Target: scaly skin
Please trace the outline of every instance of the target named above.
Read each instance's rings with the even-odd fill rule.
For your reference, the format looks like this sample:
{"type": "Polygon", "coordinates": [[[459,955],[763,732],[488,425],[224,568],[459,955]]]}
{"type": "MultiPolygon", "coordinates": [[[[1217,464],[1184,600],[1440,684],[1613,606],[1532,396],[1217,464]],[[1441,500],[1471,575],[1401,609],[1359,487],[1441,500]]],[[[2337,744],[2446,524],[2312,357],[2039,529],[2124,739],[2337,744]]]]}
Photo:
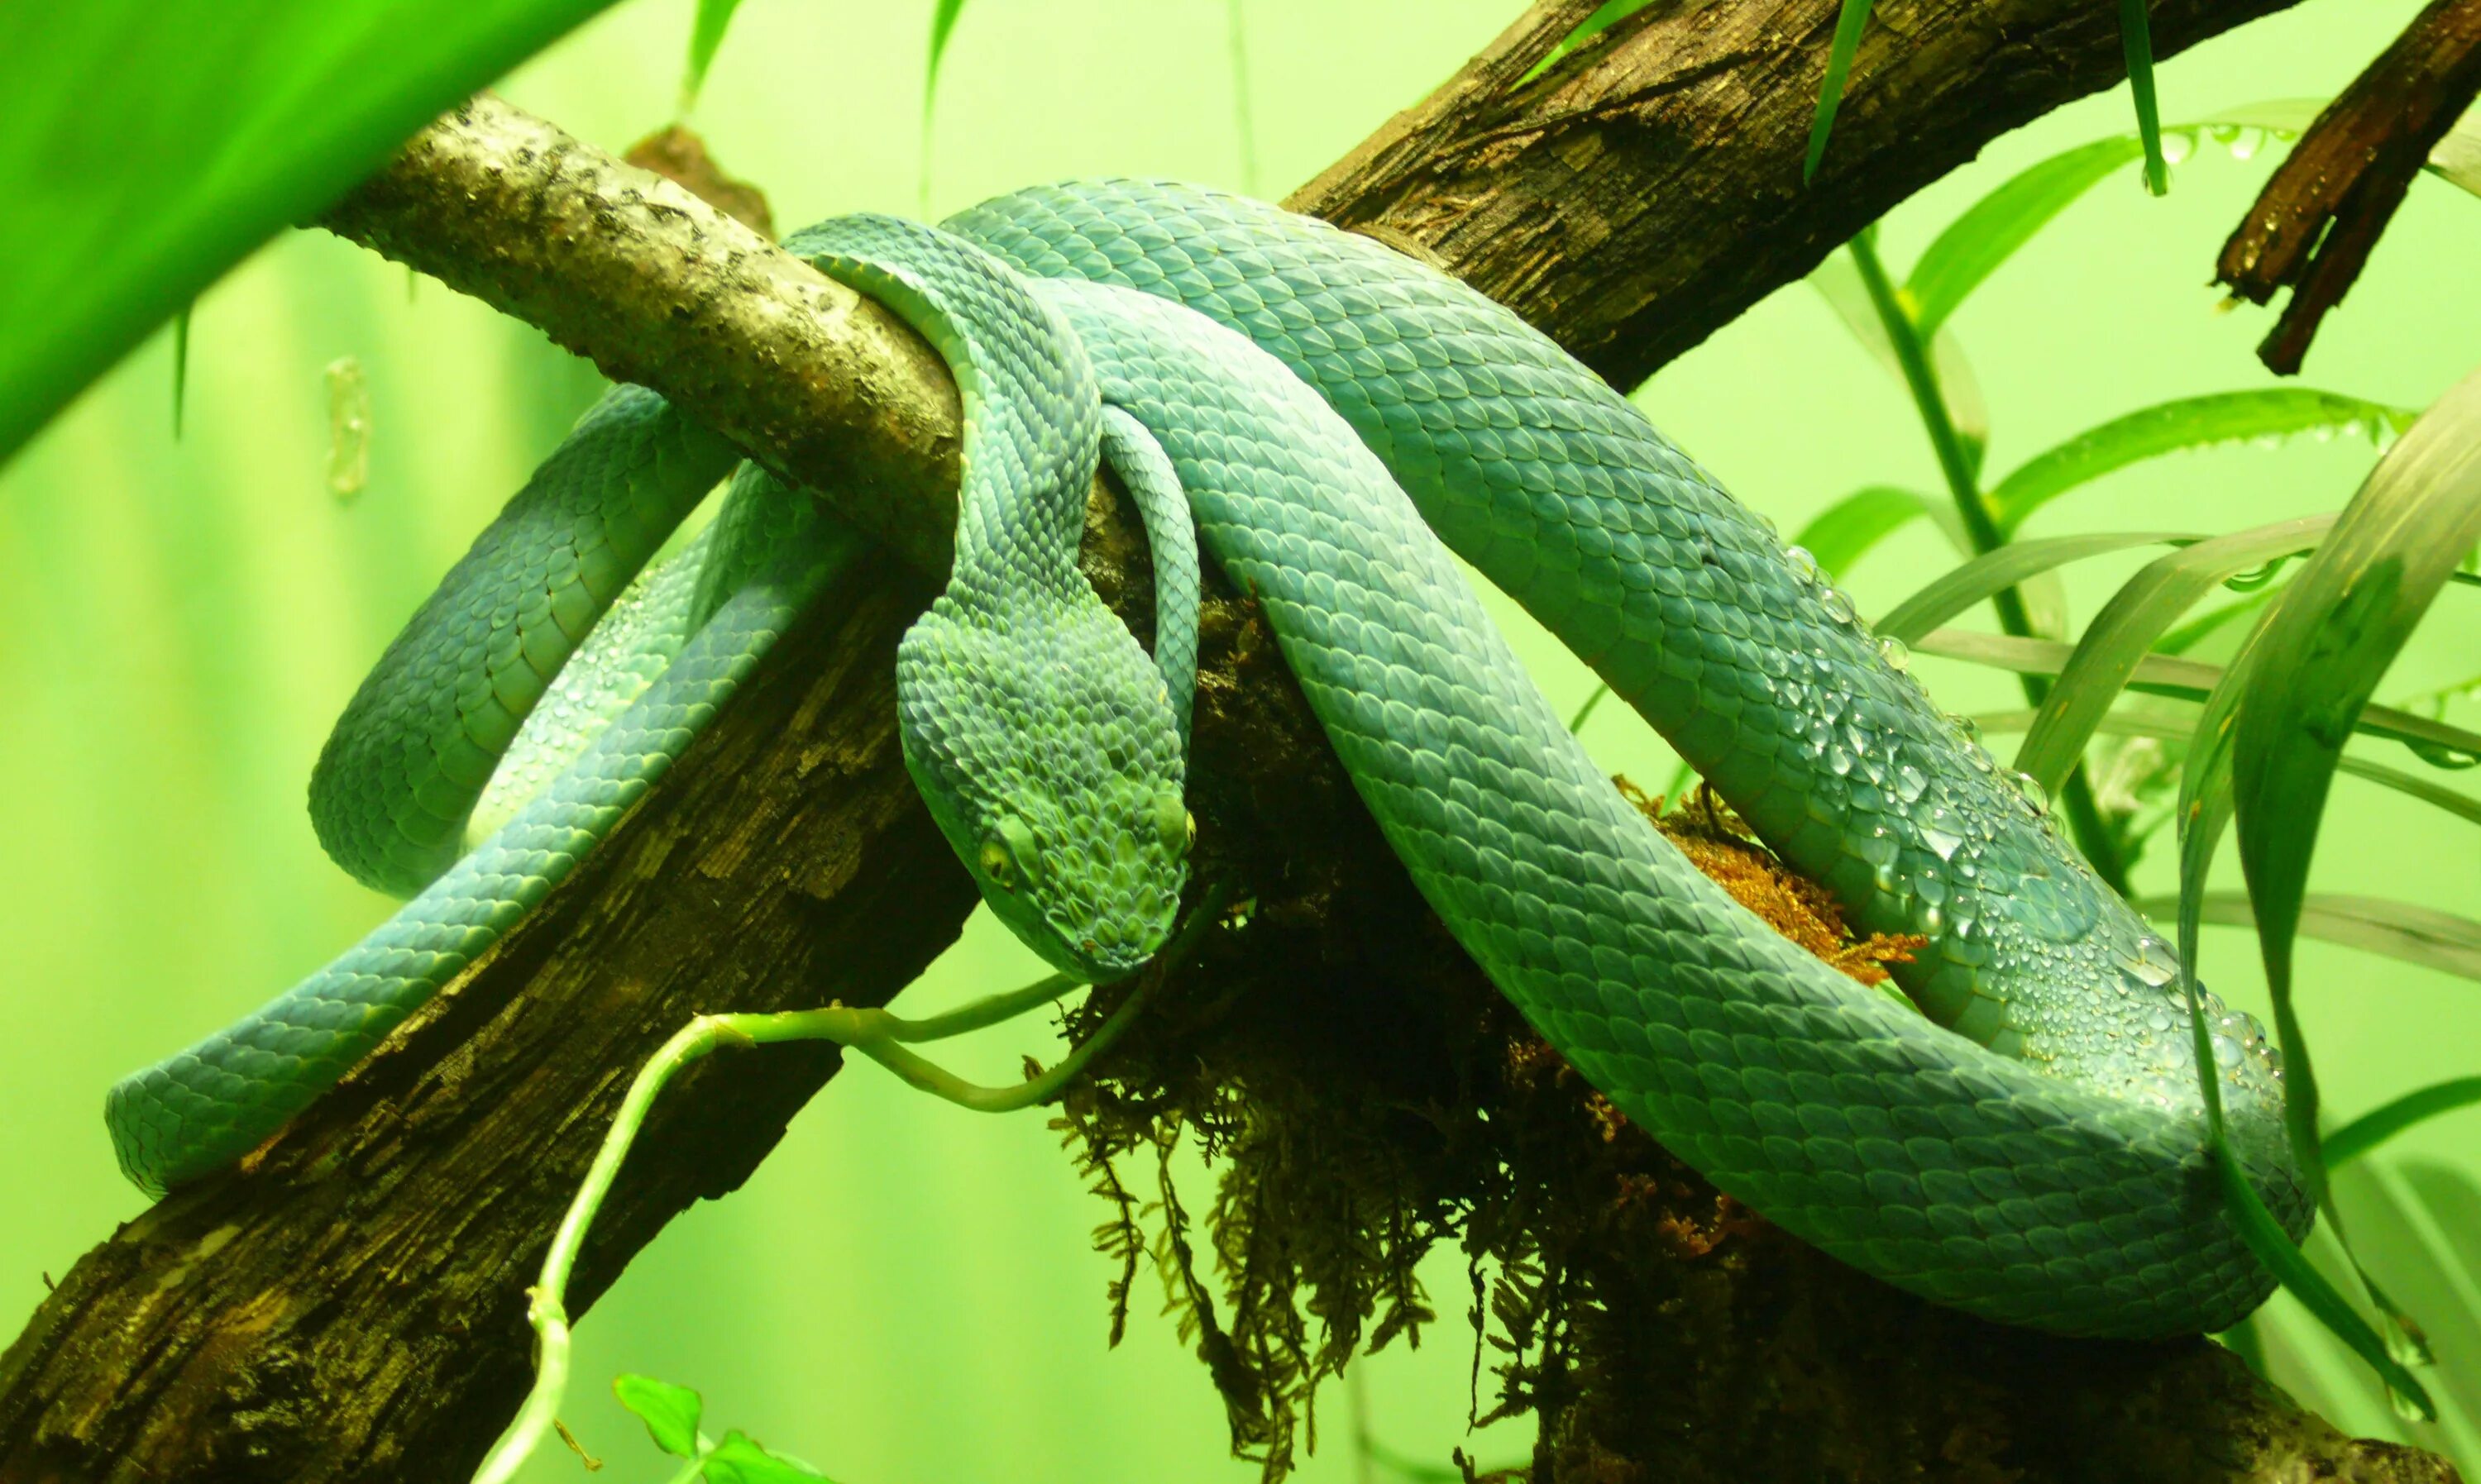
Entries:
{"type": "MultiPolygon", "coordinates": [[[[1429,900],[1484,969],[1591,1080],[1668,1146],[1765,1214],[1872,1274],[1990,1317],[2071,1333],[2148,1337],[2226,1326],[2261,1300],[2269,1284],[2228,1223],[2212,1185],[2170,954],[1854,619],[1850,604],[1599,381],[1497,305],[1372,244],[1240,198],[1162,184],[1100,182],[1024,193],[965,213],[953,225],[1044,283],[1032,290],[983,257],[882,219],[841,225],[803,246],[851,257],[850,281],[886,299],[949,355],[966,394],[969,458],[956,584],[911,650],[906,753],[940,822],[1003,916],[1054,959],[1119,966],[1150,952],[1179,884],[1178,720],[1133,643],[1089,625],[1073,569],[1074,501],[1092,461],[1089,352],[1113,413],[1115,454],[1142,493],[1186,492],[1210,551],[1261,603],[1359,790],[1429,900]],[[1834,889],[1863,926],[1932,940],[1905,983],[1931,1020],[1861,989],[1788,944],[1701,877],[1598,773],[1484,619],[1440,536],[1541,617],[1672,739],[1783,854],[1834,889]],[[1005,640],[1041,634],[1031,662],[1005,640]]],[[[2217,1068],[2242,1164],[2291,1231],[2310,1218],[2279,1130],[2280,1073],[2255,1026],[2213,1005],[2217,1068]]],[[[541,888],[526,860],[488,884],[492,931],[541,888]]],[[[262,1096],[243,1082],[179,1090],[210,1101],[262,1096]]]]}
{"type": "MultiPolygon", "coordinates": [[[[1770,1217],[1872,1274],[1990,1317],[2070,1333],[2148,1337],[2223,1327],[2256,1307],[2272,1284],[2225,1219],[2204,1153],[2203,1119],[2171,950],[2096,878],[2044,817],[1856,622],[1851,604],[1598,379],[1500,306],[1378,245],[1252,201],[1172,184],[1105,180],[1019,193],[967,211],[948,223],[1033,274],[1126,287],[1188,308],[1245,335],[1324,397],[1412,501],[1305,427],[1265,432],[1271,412],[1201,375],[1207,365],[1273,404],[1291,394],[1238,346],[1121,298],[1077,299],[1078,329],[1104,369],[1107,400],[1131,406],[1170,452],[1217,560],[1261,601],[1364,795],[1440,915],[1485,969],[1595,1084],[1676,1152],[1770,1217]],[[1864,927],[1932,940],[1903,983],[1939,1025],[1912,1019],[1797,953],[1722,897],[1623,806],[1483,627],[1421,522],[1530,610],[1657,725],[1789,862],[1832,888],[1864,927]]],[[[2209,1002],[2224,1100],[2243,1165],[2289,1231],[2311,1218],[2282,1137],[2279,1066],[2255,1025],[2209,1002]]]]}

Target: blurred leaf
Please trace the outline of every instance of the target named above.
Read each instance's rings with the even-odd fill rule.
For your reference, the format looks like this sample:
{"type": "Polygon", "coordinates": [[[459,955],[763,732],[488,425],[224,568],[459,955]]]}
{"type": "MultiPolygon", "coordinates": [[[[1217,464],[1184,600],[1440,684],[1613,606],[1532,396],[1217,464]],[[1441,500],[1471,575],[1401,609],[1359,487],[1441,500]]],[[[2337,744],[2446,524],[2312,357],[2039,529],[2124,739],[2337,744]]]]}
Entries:
{"type": "Polygon", "coordinates": [[[181,307],[175,319],[172,351],[173,361],[172,376],[171,429],[173,438],[177,441],[182,437],[184,428],[187,378],[192,331],[196,301],[192,301],[181,307]]]}
{"type": "MultiPolygon", "coordinates": [[[[2346,754],[2338,763],[2340,771],[2410,795],[2469,822],[2481,824],[2481,800],[2418,775],[2346,754]]],[[[2190,721],[2135,711],[2124,706],[2105,714],[2092,729],[2096,735],[2141,737],[2184,743],[2192,735],[2193,725],[2190,721]]],[[[2029,731],[2040,713],[2030,708],[2004,712],[1978,714],[1972,717],[1979,730],[1997,736],[2029,731]]]]}
{"type": "Polygon", "coordinates": [[[9,201],[10,262],[0,295],[0,460],[8,457],[76,393],[279,227],[314,217],[431,119],[604,7],[610,0],[276,0],[242,7],[200,0],[84,0],[74,4],[0,6],[0,96],[9,99],[10,128],[0,132],[0,198],[9,201]]]}
{"type": "Polygon", "coordinates": [[[708,1484],[831,1484],[826,1476],[800,1461],[772,1453],[735,1429],[705,1458],[704,1469],[708,1484]]]}
{"type": "Polygon", "coordinates": [[[939,72],[946,50],[966,0],[936,0],[929,36],[924,97],[926,128],[939,72]]]}
{"type": "Polygon", "coordinates": [[[678,1457],[692,1458],[698,1455],[698,1429],[702,1415],[702,1401],[696,1391],[640,1374],[627,1373],[616,1376],[612,1386],[618,1402],[643,1420],[655,1444],[665,1451],[678,1457]]]}
{"type": "MultiPolygon", "coordinates": [[[[1947,226],[1921,255],[1904,285],[1923,333],[1936,330],[1974,289],[2063,209],[2119,168],[2145,155],[2147,147],[2139,134],[2106,137],[2033,164],[1980,199],[1947,226]]],[[[2202,137],[2226,145],[2236,158],[2250,158],[2261,140],[2297,138],[2325,105],[2317,99],[2275,99],[2241,105],[2165,130],[2165,159],[2193,147],[2202,137]]],[[[2481,124],[2468,117],[2434,149],[2427,169],[2449,182],[2481,195],[2481,124]]]]}
{"type": "Polygon", "coordinates": [[[1610,692],[1608,684],[1598,682],[1573,716],[1568,725],[1568,730],[1572,736],[1578,735],[1592,714],[1610,692]]]}
{"type": "MultiPolygon", "coordinates": [[[[2073,655],[2073,647],[2062,641],[1944,628],[1906,642],[1917,651],[2025,674],[2057,675],[2073,655]]],[[[2481,752],[2481,734],[2390,708],[2364,706],[2354,724],[2357,731],[2403,743],[2426,761],[2442,754],[2468,756],[2481,752]]],[[[2226,675],[2228,667],[2156,654],[2141,659],[2127,688],[2193,701],[2205,701],[2226,675]]]]}
{"type": "Polygon", "coordinates": [[[1518,87],[1530,82],[1609,27],[1645,7],[1651,0],[1606,0],[1518,80],[1518,87]]]}
{"type": "Polygon", "coordinates": [[[1809,551],[1821,570],[1840,581],[1867,550],[1917,517],[1933,517],[1944,508],[1917,492],[1894,485],[1871,485],[1853,492],[1819,513],[1802,528],[1791,543],[1809,551]]]}
{"type": "Polygon", "coordinates": [[[1978,557],[1935,579],[1875,622],[1877,633],[1908,644],[1978,603],[2035,575],[2074,561],[2135,546],[2199,539],[2180,533],[2109,533],[2052,537],[2013,543],[1978,557]]]}
{"type": "MultiPolygon", "coordinates": [[[[1899,385],[1906,384],[1901,361],[1878,315],[1859,271],[1846,254],[1833,254],[1821,262],[1808,279],[1860,343],[1873,354],[1899,385]]],[[[1965,447],[1968,461],[1977,476],[1989,438],[1989,415],[1978,383],[1954,336],[1946,332],[1924,333],[1929,339],[1932,368],[1950,420],[1965,447]]]]}
{"type": "Polygon", "coordinates": [[[685,117],[691,111],[741,0],[697,0],[685,74],[678,108],[679,115],[685,117]]]}
{"type": "Polygon", "coordinates": [[[2183,654],[2216,632],[2243,618],[2251,618],[2281,591],[2281,587],[2267,586],[2251,591],[2237,600],[2214,609],[2166,632],[2155,645],[2156,651],[2168,654],[2183,654]]]}
{"type": "Polygon", "coordinates": [[[1802,171],[1804,185],[1812,180],[1822,158],[1859,42],[1870,13],[1872,0],[1843,0],[1813,122],[1802,171]]]}
{"type": "Polygon", "coordinates": [[[2231,742],[2231,777],[2240,862],[2253,902],[2276,1026],[2287,1064],[2286,1122],[2311,1192],[2322,1196],[2325,1182],[2318,1148],[2316,1082],[2307,1066],[2290,1066],[2302,1038],[2292,1005],[2292,950],[2303,908],[2307,875],[2337,758],[2379,680],[2445,581],[2457,559],[2481,535],[2481,375],[2476,373],[2440,398],[2378,465],[2260,628],[2258,663],[2231,677],[2238,691],[2231,742]]]}
{"type": "Polygon", "coordinates": [[[2311,388],[2275,387],[2207,395],[2164,403],[2113,419],[2029,459],[2006,477],[1988,496],[1994,518],[2003,533],[2014,533],[2033,511],[2069,490],[2128,464],[2173,452],[2217,444],[2308,433],[2318,437],[2366,435],[2382,449],[2414,422],[2416,412],[2311,388]]]}
{"type": "Polygon", "coordinates": [[[2315,544],[2337,518],[2321,514],[2201,541],[2149,563],[2122,586],[2083,633],[2016,758],[2015,767],[2053,792],[2081,759],[2096,723],[2113,706],[2129,676],[2165,629],[2225,578],[2315,544]]]}
{"type": "Polygon", "coordinates": [[[2148,191],[2155,196],[2166,195],[2169,185],[2156,102],[2149,22],[2145,0],[2121,0],[2121,30],[2128,75],[2131,88],[2145,160],[2144,177],[2148,191]]]}
{"type": "MultiPolygon", "coordinates": [[[[2389,898],[2335,894],[2306,895],[2298,930],[2306,935],[2472,979],[2481,979],[2481,923],[2452,914],[2389,898]]],[[[2254,927],[2259,924],[2245,892],[2216,891],[2206,893],[2200,903],[2200,921],[2226,926],[2254,927]]],[[[2180,903],[2177,898],[2159,897],[2140,899],[2135,905],[2150,915],[2177,915],[2180,903]]],[[[2335,1162],[2330,1149],[2325,1162],[2335,1162]]]]}
{"type": "Polygon", "coordinates": [[[2481,1077],[2466,1077],[2433,1084],[2393,1100],[2326,1134],[2323,1143],[2330,1170],[2363,1155],[2392,1136],[2435,1116],[2481,1103],[2481,1077]]]}

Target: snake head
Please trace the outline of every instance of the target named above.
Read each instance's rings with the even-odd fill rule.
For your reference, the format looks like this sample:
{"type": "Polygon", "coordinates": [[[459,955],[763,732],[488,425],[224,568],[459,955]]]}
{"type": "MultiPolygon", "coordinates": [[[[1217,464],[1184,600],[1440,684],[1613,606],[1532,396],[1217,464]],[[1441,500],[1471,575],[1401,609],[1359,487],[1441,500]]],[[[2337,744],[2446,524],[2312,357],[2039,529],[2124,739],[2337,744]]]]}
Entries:
{"type": "Polygon", "coordinates": [[[995,913],[1033,950],[1064,972],[1100,983],[1122,977],[1145,963],[1170,935],[1194,826],[1183,802],[1185,758],[1159,674],[1125,628],[1099,605],[1013,607],[1004,619],[942,597],[905,637],[899,653],[900,727],[905,761],[927,806],[995,913]]]}

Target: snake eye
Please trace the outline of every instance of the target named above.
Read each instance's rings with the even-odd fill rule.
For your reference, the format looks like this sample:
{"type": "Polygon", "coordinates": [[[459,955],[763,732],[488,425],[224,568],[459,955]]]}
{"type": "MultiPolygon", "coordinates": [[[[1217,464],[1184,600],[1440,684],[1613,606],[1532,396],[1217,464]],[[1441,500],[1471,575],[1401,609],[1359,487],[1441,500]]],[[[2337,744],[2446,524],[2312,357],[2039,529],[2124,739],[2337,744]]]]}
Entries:
{"type": "Polygon", "coordinates": [[[981,846],[977,857],[985,874],[1002,889],[1013,892],[1021,886],[1039,886],[1044,876],[1041,856],[1032,829],[1016,816],[1005,816],[996,820],[981,846]]]}

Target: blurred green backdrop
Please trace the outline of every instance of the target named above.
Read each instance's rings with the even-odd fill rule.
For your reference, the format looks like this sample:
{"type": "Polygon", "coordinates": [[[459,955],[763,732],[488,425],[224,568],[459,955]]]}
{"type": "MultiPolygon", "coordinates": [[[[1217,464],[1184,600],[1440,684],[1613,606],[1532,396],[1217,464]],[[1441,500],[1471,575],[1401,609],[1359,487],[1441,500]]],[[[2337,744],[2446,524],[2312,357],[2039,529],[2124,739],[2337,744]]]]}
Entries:
{"type": "MultiPolygon", "coordinates": [[[[0,929],[14,1034],[0,1042],[8,1211],[0,1225],[0,1319],[13,1332],[55,1274],[143,1202],[118,1176],[98,1115],[107,1083],[254,1004],[333,953],[388,910],[320,855],[301,805],[309,766],[331,719],[397,624],[596,391],[595,376],[527,330],[333,238],[298,232],[262,250],[196,307],[184,438],[171,436],[170,335],[158,335],[0,474],[0,773],[16,782],[0,866],[0,929]],[[328,493],[326,365],[350,354],[368,372],[369,486],[350,503],[328,493]]],[[[623,1477],[657,1477],[654,1451],[603,1388],[614,1370],[642,1369],[705,1391],[710,1414],[860,1484],[1250,1476],[1223,1459],[1223,1417],[1204,1371],[1147,1313],[1118,1353],[1103,1349],[1105,1263],[1084,1245],[1097,1215],[1037,1115],[983,1120],[909,1094],[865,1066],[833,1082],[745,1192],[679,1220],[585,1322],[569,1422],[623,1477]]],[[[945,61],[927,195],[935,213],[1034,179],[1098,172],[1169,174],[1280,195],[1424,91],[1514,15],[1512,0],[973,0],[945,61]]],[[[2264,163],[2207,148],[2154,201],[2123,170],[2008,265],[1953,321],[1992,407],[1994,472],[2116,413],[2174,396],[2268,383],[2250,352],[2267,316],[2216,312],[2210,258],[2263,177],[2264,163]]],[[[693,118],[727,168],[763,185],[785,225],[853,208],[915,211],[923,185],[920,82],[930,6],[746,0],[693,118]]],[[[1639,397],[1661,426],[1786,530],[1862,483],[1939,484],[1908,401],[1810,289],[1792,285],[1660,374],[1639,397]]],[[[2481,201],[2424,180],[2310,358],[2306,383],[2417,407],[2481,361],[2481,201]]],[[[2331,1107],[2345,1116],[2416,1085],[2473,1070],[2481,1006],[2448,976],[2308,943],[2305,1009],[2331,1107]]],[[[2133,468],[2044,514],[2036,529],[2234,528],[2341,505],[2374,457],[2365,442],[2221,449],[2133,468]]],[[[2433,1252],[2402,1292],[2433,1326],[2446,1393],[2474,1385],[2481,1114],[2463,1114],[2400,1139],[2353,1188],[2400,1206],[2433,1252]]],[[[630,0],[504,83],[512,100],[615,152],[670,116],[691,19],[691,0],[630,0]]],[[[2160,74],[2166,120],[2259,98],[2330,95],[2412,16],[2414,0],[2318,0],[2170,63],[2160,74]]],[[[1470,1347],[1452,1254],[1431,1286],[1447,1318],[1419,1352],[1391,1351],[1329,1393],[1309,1481],[1368,1478],[1353,1427],[1432,1463],[1462,1441],[1470,1347]]],[[[2481,914],[2481,839],[2432,811],[2350,781],[2338,787],[2313,885],[2481,914]]],[[[2129,125],[2125,91],[2044,118],[1895,214],[1882,245],[1897,272],[1962,207],[2033,159],[2129,125]]],[[[2278,1373],[2355,1432],[2399,1428],[2363,1375],[2276,1304],[2278,1373]]],[[[2469,592],[2451,592],[2379,693],[2388,700],[2481,670],[2469,592]]],[[[1032,976],[1025,953],[981,919],[909,1001],[928,1005],[1032,976]]],[[[1866,560],[1849,583],[1875,612],[1951,561],[1920,529],[1866,560]]],[[[1585,735],[1607,764],[1659,788],[1672,761],[1634,719],[1605,708],[1585,735]]],[[[2262,1003],[2250,937],[2208,928],[2206,974],[2242,1004],[2262,1003]]],[[[1928,677],[1955,708],[2018,704],[1998,677],[1931,663],[1928,677]]],[[[1583,699],[1583,669],[1513,618],[1555,704],[1583,699]]],[[[964,1062],[996,1080],[1038,1035],[1031,1025],[994,1034],[964,1062]]],[[[2474,1418],[2453,1404],[2419,1440],[2481,1458],[2474,1418]]],[[[2071,574],[2086,617],[2135,559],[2071,574]]],[[[2356,1229],[2382,1268],[2403,1237],[2375,1209],[2356,1229]]],[[[1523,1449],[1523,1427],[1479,1442],[1486,1461],[1523,1449]]],[[[574,1459],[551,1453],[528,1477],[576,1478],[574,1459]]],[[[2168,892],[2170,861],[2157,847],[2139,883],[2168,892]]]]}

